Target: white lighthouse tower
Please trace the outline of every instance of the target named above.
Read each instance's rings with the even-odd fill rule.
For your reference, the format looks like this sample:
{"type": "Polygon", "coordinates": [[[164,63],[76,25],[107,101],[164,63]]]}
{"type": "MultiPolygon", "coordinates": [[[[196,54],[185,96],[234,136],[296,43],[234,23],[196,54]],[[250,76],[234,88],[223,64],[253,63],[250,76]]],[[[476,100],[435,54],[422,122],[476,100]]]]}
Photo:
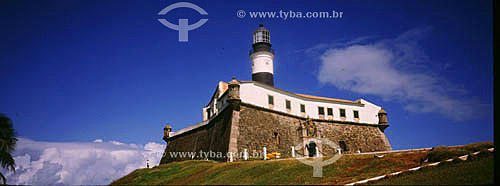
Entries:
{"type": "Polygon", "coordinates": [[[258,28],[253,32],[253,40],[252,49],[250,52],[250,57],[252,64],[252,81],[256,81],[262,83],[272,86],[274,86],[274,76],[273,67],[274,55],[274,51],[271,47],[270,36],[270,31],[264,27],[261,23],[258,28]]]}

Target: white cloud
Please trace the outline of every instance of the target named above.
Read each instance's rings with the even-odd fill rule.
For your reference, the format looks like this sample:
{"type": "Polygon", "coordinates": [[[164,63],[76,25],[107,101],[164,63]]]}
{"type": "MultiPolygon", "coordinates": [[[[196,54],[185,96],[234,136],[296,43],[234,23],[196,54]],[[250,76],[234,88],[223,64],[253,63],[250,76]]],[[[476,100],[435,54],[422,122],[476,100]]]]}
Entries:
{"type": "Polygon", "coordinates": [[[152,142],[148,143],[144,146],[133,144],[126,144],[115,141],[105,142],[99,139],[92,142],[83,143],[79,142],[67,142],[63,143],[55,142],[41,142],[20,138],[17,144],[17,148],[13,155],[16,163],[16,173],[4,170],[1,170],[7,178],[8,184],[39,185],[83,185],[98,185],[109,184],[110,182],[123,176],[138,168],[145,168],[147,159],[151,166],[159,164],[165,145],[152,142]]]}
{"type": "Polygon", "coordinates": [[[402,34],[394,39],[381,40],[370,43],[365,42],[371,37],[327,45],[322,44],[311,48],[309,52],[330,46],[325,49],[320,58],[321,63],[318,75],[318,79],[321,83],[333,85],[339,88],[363,94],[369,94],[379,96],[389,101],[397,101],[403,103],[406,110],[416,112],[436,112],[456,120],[464,120],[469,119],[481,113],[488,105],[481,104],[476,100],[464,96],[468,91],[447,81],[432,70],[435,64],[418,46],[418,42],[431,28],[414,29],[402,34]]]}

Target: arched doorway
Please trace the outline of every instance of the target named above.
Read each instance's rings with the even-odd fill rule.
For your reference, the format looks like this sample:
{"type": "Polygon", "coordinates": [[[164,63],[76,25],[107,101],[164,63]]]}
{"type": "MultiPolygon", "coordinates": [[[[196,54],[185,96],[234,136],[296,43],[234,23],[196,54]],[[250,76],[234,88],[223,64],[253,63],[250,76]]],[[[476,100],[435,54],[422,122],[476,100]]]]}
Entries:
{"type": "Polygon", "coordinates": [[[317,145],[316,144],[314,141],[310,141],[309,144],[306,145],[306,147],[308,151],[309,157],[314,157],[316,154],[316,149],[317,145]]]}

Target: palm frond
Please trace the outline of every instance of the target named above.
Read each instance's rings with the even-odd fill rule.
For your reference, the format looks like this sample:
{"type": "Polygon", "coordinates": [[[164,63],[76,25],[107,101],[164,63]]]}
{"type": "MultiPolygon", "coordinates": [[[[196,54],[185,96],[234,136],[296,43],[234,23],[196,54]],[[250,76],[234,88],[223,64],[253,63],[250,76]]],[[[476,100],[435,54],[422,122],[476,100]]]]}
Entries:
{"type": "Polygon", "coordinates": [[[5,169],[10,169],[11,171],[15,171],[15,161],[12,156],[11,154],[15,151],[16,144],[18,140],[16,136],[16,133],[13,127],[12,121],[9,118],[2,114],[0,114],[0,166],[5,169]]]}

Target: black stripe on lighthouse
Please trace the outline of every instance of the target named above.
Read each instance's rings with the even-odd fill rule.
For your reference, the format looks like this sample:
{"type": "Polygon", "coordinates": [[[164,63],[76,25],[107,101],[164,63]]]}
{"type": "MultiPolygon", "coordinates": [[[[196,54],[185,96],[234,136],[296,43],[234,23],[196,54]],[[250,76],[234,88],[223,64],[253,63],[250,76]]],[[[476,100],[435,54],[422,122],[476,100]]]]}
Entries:
{"type": "Polygon", "coordinates": [[[268,72],[260,72],[252,74],[252,81],[254,81],[266,84],[272,86],[274,86],[274,81],[273,74],[268,72]]]}

